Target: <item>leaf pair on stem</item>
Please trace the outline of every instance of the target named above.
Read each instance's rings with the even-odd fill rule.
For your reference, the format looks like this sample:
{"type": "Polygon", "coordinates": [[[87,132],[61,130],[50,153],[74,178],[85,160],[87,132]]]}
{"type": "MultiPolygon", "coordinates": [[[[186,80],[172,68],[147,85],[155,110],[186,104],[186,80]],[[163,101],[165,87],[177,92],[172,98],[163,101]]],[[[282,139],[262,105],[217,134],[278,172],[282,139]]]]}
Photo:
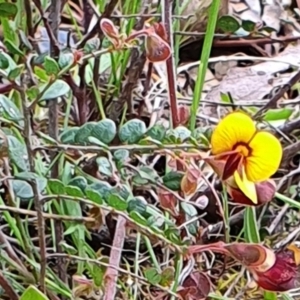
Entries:
{"type": "Polygon", "coordinates": [[[146,55],[148,60],[153,63],[166,61],[170,57],[171,53],[171,49],[168,43],[166,34],[165,29],[162,23],[155,23],[151,26],[135,32],[131,33],[128,37],[124,34],[121,34],[111,21],[109,19],[103,18],[100,22],[101,29],[106,37],[111,41],[113,45],[115,50],[123,49],[127,47],[133,46],[136,39],[141,36],[145,36],[145,43],[146,55]]]}

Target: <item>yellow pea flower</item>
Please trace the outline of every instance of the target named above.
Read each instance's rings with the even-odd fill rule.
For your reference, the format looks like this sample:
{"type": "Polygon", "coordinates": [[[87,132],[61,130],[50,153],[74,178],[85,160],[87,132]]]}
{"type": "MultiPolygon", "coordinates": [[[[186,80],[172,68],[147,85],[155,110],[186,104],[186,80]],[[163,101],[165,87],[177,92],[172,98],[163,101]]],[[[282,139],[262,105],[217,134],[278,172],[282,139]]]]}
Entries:
{"type": "Polygon", "coordinates": [[[224,117],[215,128],[211,140],[212,154],[216,156],[222,155],[226,156],[235,155],[232,165],[234,167],[233,174],[235,182],[244,194],[256,204],[257,198],[255,187],[255,183],[266,180],[272,176],[277,170],[280,164],[282,156],[282,147],[279,140],[272,133],[257,130],[254,121],[246,114],[242,112],[233,112],[224,117]]]}

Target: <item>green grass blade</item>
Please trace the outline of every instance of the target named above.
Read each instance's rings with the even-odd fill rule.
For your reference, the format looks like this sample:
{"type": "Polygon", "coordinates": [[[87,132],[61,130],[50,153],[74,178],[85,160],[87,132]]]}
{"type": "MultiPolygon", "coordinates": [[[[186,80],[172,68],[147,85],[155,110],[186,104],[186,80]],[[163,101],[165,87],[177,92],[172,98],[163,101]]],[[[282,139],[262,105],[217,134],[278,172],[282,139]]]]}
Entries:
{"type": "Polygon", "coordinates": [[[220,0],[213,0],[211,6],[209,10],[209,15],[207,28],[201,55],[201,60],[199,66],[195,89],[193,96],[193,99],[191,108],[190,127],[189,125],[191,131],[195,128],[196,122],[197,111],[200,103],[200,98],[202,94],[203,87],[207,68],[214,36],[215,29],[218,16],[218,13],[220,4],[220,0]]]}

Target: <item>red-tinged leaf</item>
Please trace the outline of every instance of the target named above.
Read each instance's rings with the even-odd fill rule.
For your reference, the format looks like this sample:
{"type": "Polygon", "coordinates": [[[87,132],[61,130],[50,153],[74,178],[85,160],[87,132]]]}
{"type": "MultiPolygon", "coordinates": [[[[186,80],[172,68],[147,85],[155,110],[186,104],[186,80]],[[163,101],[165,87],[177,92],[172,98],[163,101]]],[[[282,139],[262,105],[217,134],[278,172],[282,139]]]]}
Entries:
{"type": "Polygon", "coordinates": [[[118,30],[115,26],[111,20],[104,18],[100,20],[100,27],[103,32],[107,38],[111,40],[111,41],[114,45],[118,45],[119,44],[120,34],[118,30]]]}
{"type": "Polygon", "coordinates": [[[189,275],[184,281],[181,288],[179,289],[178,294],[185,300],[205,300],[210,292],[211,288],[211,284],[209,278],[205,274],[198,271],[196,271],[189,275]]]}
{"type": "Polygon", "coordinates": [[[293,251],[287,250],[276,253],[276,260],[273,266],[265,272],[252,272],[255,280],[260,287],[266,290],[280,292],[284,292],[293,289],[298,288],[300,284],[300,268],[296,265],[293,251]]]}
{"type": "Polygon", "coordinates": [[[73,52],[74,60],[74,64],[75,64],[82,58],[84,53],[82,52],[84,51],[74,50],[73,52]]]}
{"type": "Polygon", "coordinates": [[[213,170],[218,176],[218,177],[222,178],[223,177],[224,169],[226,162],[226,160],[224,159],[217,159],[214,157],[206,157],[208,158],[204,158],[205,162],[209,164],[213,170]]]}
{"type": "Polygon", "coordinates": [[[271,201],[274,197],[276,190],[276,186],[274,181],[270,179],[259,183],[256,183],[255,185],[257,196],[257,203],[255,204],[234,184],[234,187],[232,187],[233,184],[226,184],[227,191],[228,193],[231,197],[234,203],[247,206],[259,206],[267,203],[271,201]]]}
{"type": "Polygon", "coordinates": [[[233,176],[234,172],[240,169],[240,168],[242,161],[243,158],[240,153],[233,153],[227,157],[222,178],[222,180],[226,181],[229,177],[233,176]]]}
{"type": "Polygon", "coordinates": [[[189,121],[190,115],[190,111],[188,107],[182,105],[178,107],[178,115],[179,123],[182,125],[186,125],[189,121]]]}
{"type": "Polygon", "coordinates": [[[171,216],[178,216],[178,211],[176,210],[177,200],[175,196],[171,193],[167,191],[160,189],[158,191],[158,196],[160,204],[162,208],[168,211],[173,215],[171,216]]]}
{"type": "Polygon", "coordinates": [[[271,250],[263,246],[258,244],[242,243],[232,243],[223,247],[229,251],[230,255],[235,259],[240,262],[248,268],[255,271],[264,272],[270,269],[274,264],[276,260],[275,253],[271,250]]]}
{"type": "Polygon", "coordinates": [[[177,171],[177,161],[176,159],[171,157],[171,158],[168,159],[168,167],[172,169],[173,171],[177,171]]]}
{"type": "Polygon", "coordinates": [[[186,195],[190,195],[194,194],[197,188],[198,182],[199,178],[200,180],[200,174],[201,176],[200,170],[193,168],[191,168],[187,170],[181,181],[181,188],[182,192],[186,195]]]}
{"type": "Polygon", "coordinates": [[[155,23],[151,26],[153,27],[155,33],[165,41],[167,42],[168,40],[167,34],[164,26],[163,23],[159,22],[160,23],[155,23]]]}
{"type": "Polygon", "coordinates": [[[166,61],[170,56],[171,54],[171,50],[169,45],[160,37],[155,33],[152,34],[147,36],[145,45],[146,47],[146,55],[148,60],[153,63],[166,61]]]}

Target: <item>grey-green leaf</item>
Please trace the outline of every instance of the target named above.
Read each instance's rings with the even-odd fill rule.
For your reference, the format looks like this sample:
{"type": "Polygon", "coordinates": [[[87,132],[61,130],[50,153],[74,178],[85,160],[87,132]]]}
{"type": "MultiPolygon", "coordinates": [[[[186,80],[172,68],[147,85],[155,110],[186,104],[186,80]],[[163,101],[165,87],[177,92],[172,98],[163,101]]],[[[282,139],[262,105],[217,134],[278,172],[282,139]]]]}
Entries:
{"type": "MultiPolygon", "coordinates": [[[[40,99],[41,101],[44,100],[48,100],[55,99],[58,97],[64,96],[65,95],[70,91],[70,87],[65,81],[58,79],[44,92],[40,99]]],[[[40,88],[40,92],[44,91],[45,87],[45,85],[44,85],[40,88]]]]}
{"type": "Polygon", "coordinates": [[[21,172],[14,176],[17,178],[12,180],[12,185],[15,195],[20,198],[25,199],[29,199],[34,197],[34,195],[33,190],[31,184],[24,180],[26,179],[36,180],[38,191],[41,192],[45,189],[47,185],[47,181],[46,178],[42,177],[39,176],[34,173],[28,172],[21,172]],[[23,180],[17,179],[19,178],[23,179],[23,180]]]}
{"type": "Polygon", "coordinates": [[[144,122],[138,119],[132,119],[126,123],[120,128],[119,133],[119,137],[121,141],[126,143],[131,144],[138,142],[143,136],[146,132],[147,128],[144,122]]]}
{"type": "Polygon", "coordinates": [[[110,119],[106,119],[102,120],[95,125],[93,131],[92,129],[91,136],[92,136],[96,138],[102,142],[106,144],[109,144],[115,138],[116,134],[117,131],[115,122],[110,119]]]}
{"type": "Polygon", "coordinates": [[[105,157],[98,157],[96,160],[96,161],[98,165],[98,169],[100,173],[109,177],[112,176],[112,166],[109,160],[105,157]]]}
{"type": "Polygon", "coordinates": [[[19,121],[23,118],[18,108],[14,103],[14,102],[1,93],[0,96],[0,115],[5,118],[9,120],[15,121],[19,121]]]}
{"type": "Polygon", "coordinates": [[[92,132],[94,128],[96,123],[94,122],[88,122],[90,123],[86,123],[82,126],[79,129],[75,135],[75,139],[74,137],[75,142],[82,145],[86,145],[89,144],[89,140],[88,139],[90,135],[91,137],[91,132],[92,132]]]}
{"type": "Polygon", "coordinates": [[[20,170],[24,171],[28,169],[28,157],[26,148],[24,144],[19,141],[16,137],[9,135],[7,136],[9,148],[9,156],[12,161],[20,170]]]}

